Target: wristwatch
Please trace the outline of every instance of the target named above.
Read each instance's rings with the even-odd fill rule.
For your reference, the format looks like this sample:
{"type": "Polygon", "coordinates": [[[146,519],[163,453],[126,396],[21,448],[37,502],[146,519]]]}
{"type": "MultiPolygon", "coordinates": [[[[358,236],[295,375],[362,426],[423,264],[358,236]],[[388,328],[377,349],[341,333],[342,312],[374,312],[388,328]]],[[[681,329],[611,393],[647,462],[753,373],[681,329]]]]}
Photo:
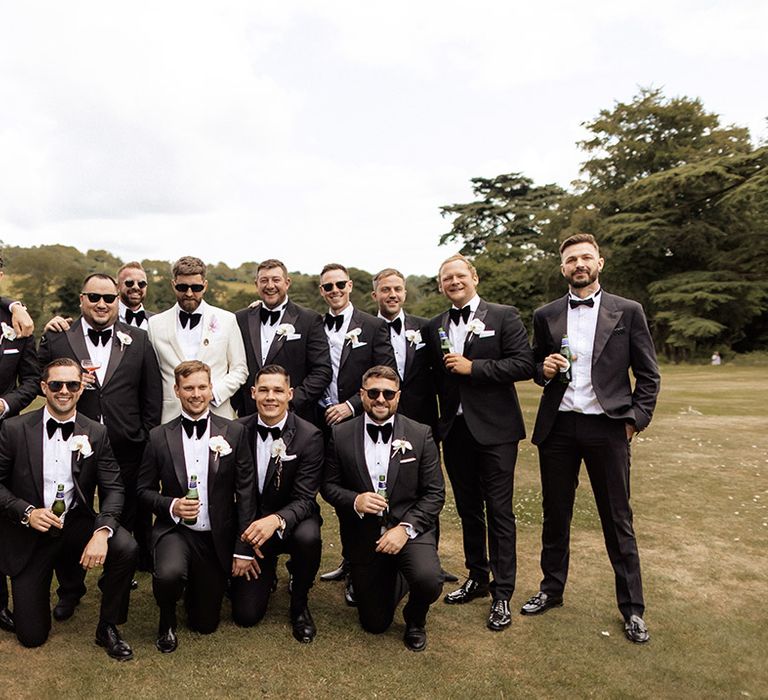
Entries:
{"type": "Polygon", "coordinates": [[[279,514],[275,513],[274,515],[276,516],[279,522],[279,526],[278,529],[282,532],[284,532],[287,524],[286,523],[285,519],[281,516],[279,514]]]}
{"type": "Polygon", "coordinates": [[[31,514],[35,507],[34,505],[29,505],[25,510],[21,520],[21,525],[28,527],[30,526],[30,518],[31,514]]]}

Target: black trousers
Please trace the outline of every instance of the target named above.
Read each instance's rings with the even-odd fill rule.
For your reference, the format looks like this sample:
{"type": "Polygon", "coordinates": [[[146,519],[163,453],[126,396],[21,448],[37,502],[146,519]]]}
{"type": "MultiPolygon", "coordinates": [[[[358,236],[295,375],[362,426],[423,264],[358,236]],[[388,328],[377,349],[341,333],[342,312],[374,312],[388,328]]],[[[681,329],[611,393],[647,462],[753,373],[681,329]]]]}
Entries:
{"type": "Polygon", "coordinates": [[[516,527],[513,505],[514,473],[518,448],[518,442],[487,446],[478,443],[469,431],[463,416],[457,416],[443,444],[446,469],[451,483],[462,528],[465,563],[470,577],[480,582],[488,582],[491,572],[493,576],[490,586],[494,599],[509,600],[514,592],[516,576],[516,527]]]}
{"type": "MultiPolygon", "coordinates": [[[[81,569],[79,562],[85,547],[93,534],[94,520],[89,514],[73,511],[67,514],[60,537],[40,533],[39,543],[26,567],[11,579],[16,633],[21,644],[30,647],[40,646],[46,641],[51,627],[50,590],[54,568],[70,571],[76,567],[81,569]]],[[[119,527],[108,541],[108,552],[98,586],[102,593],[100,621],[116,625],[123,624],[127,618],[131,583],[134,573],[139,552],[135,542],[123,528],[119,527]]]]}
{"type": "Polygon", "coordinates": [[[321,524],[319,516],[313,516],[302,521],[282,539],[275,533],[262,548],[264,559],[258,560],[261,570],[259,577],[249,581],[242,577],[232,578],[231,585],[232,616],[236,624],[247,627],[257,624],[264,616],[267,609],[279,554],[286,553],[290,555],[290,569],[293,577],[291,599],[291,613],[300,613],[307,604],[309,591],[313,584],[320,565],[322,543],[321,538],[321,524]]]}
{"type": "Polygon", "coordinates": [[[604,415],[588,415],[572,412],[560,412],[549,436],[538,446],[542,484],[544,520],[542,535],[541,567],[543,572],[541,590],[549,595],[562,596],[568,576],[570,528],[580,466],[583,459],[587,469],[602,527],[606,547],[615,575],[615,584],[618,607],[626,619],[633,614],[643,615],[644,608],[639,557],[633,526],[630,502],[630,450],[624,421],[612,419],[604,415]]]}
{"type": "Polygon", "coordinates": [[[393,621],[395,609],[406,593],[410,593],[403,612],[405,622],[424,626],[430,605],[438,599],[442,590],[441,568],[433,538],[409,540],[397,555],[374,553],[370,561],[366,562],[351,561],[351,577],[356,596],[360,624],[366,631],[377,634],[386,631],[393,621]]]}
{"type": "Polygon", "coordinates": [[[162,536],[156,545],[154,554],[153,592],[160,611],[160,627],[176,627],[176,605],[183,595],[187,614],[187,624],[190,629],[205,634],[212,633],[217,629],[220,619],[222,601],[230,571],[224,571],[216,554],[211,532],[193,531],[180,523],[175,529],[162,536]]]}

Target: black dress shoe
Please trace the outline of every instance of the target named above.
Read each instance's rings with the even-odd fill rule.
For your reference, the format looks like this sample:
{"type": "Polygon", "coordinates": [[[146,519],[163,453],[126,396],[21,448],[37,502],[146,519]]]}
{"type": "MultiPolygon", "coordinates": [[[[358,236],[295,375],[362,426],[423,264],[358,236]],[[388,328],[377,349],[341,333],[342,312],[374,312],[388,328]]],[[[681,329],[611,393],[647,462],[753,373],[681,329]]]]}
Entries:
{"type": "Polygon", "coordinates": [[[315,624],[308,608],[305,606],[302,611],[295,615],[291,615],[292,632],[295,639],[302,643],[311,643],[315,637],[317,632],[315,624]]]}
{"type": "Polygon", "coordinates": [[[521,608],[520,613],[523,615],[535,615],[543,613],[552,608],[563,606],[563,598],[559,597],[551,596],[543,592],[539,591],[526,602],[521,608]]]}
{"type": "Polygon", "coordinates": [[[0,628],[7,631],[11,632],[15,632],[15,624],[12,612],[7,607],[3,607],[0,611],[0,628]]]}
{"type": "Polygon", "coordinates": [[[441,580],[445,583],[453,583],[458,582],[459,579],[456,575],[452,574],[441,568],[441,574],[440,572],[441,580]]]}
{"type": "Polygon", "coordinates": [[[174,652],[178,646],[178,640],[175,629],[172,627],[159,630],[155,646],[160,652],[165,654],[174,652]]]}
{"type": "Polygon", "coordinates": [[[346,576],[344,595],[345,602],[348,606],[353,607],[357,607],[357,602],[350,576],[346,576]]]}
{"type": "Polygon", "coordinates": [[[416,652],[421,652],[426,648],[427,642],[427,637],[425,627],[411,623],[407,623],[403,639],[405,646],[410,650],[416,652]]]}
{"type": "Polygon", "coordinates": [[[511,624],[511,616],[508,600],[494,600],[491,605],[487,625],[488,629],[495,631],[502,631],[511,624]]]}
{"type": "Polygon", "coordinates": [[[639,615],[633,615],[624,623],[625,636],[634,643],[641,644],[649,642],[650,638],[645,622],[639,615]]]}
{"type": "Polygon", "coordinates": [[[79,602],[79,600],[75,601],[67,600],[59,600],[53,611],[53,618],[58,621],[64,621],[72,617],[79,602]]]}
{"type": "Polygon", "coordinates": [[[338,581],[343,579],[347,575],[349,568],[348,563],[346,559],[342,559],[340,565],[335,569],[320,575],[320,580],[325,581],[338,581]]]}
{"type": "Polygon", "coordinates": [[[448,604],[461,604],[469,602],[474,599],[487,596],[489,592],[489,583],[481,583],[471,578],[467,578],[461,587],[450,593],[444,597],[444,602],[448,604]]]}
{"type": "Polygon", "coordinates": [[[108,623],[100,622],[97,627],[95,639],[96,644],[106,648],[108,656],[119,661],[126,661],[133,658],[133,653],[131,647],[121,637],[115,625],[108,623]]]}

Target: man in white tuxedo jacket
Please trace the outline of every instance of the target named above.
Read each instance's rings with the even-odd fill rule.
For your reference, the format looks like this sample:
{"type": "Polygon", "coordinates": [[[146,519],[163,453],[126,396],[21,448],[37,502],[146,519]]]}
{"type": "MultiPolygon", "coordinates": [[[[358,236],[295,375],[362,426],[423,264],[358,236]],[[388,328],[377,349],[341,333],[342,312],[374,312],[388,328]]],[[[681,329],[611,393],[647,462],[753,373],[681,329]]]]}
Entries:
{"type": "Polygon", "coordinates": [[[186,360],[200,360],[210,367],[214,399],[210,405],[212,413],[231,419],[236,417],[229,400],[247,379],[247,366],[244,345],[234,314],[206,303],[203,298],[207,287],[205,264],[198,257],[184,256],[175,262],[172,269],[172,284],[178,303],[166,311],[152,316],[149,320],[148,333],[159,362],[163,384],[162,423],[167,422],[181,414],[180,404],[174,393],[174,367],[186,360]]]}

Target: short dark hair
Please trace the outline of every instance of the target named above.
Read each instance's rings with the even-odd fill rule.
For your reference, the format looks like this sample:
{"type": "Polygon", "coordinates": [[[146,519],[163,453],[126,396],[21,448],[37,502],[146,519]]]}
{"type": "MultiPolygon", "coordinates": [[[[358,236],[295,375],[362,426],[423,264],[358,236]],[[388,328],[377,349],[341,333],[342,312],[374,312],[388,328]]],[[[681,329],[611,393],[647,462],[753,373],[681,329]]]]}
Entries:
{"type": "Polygon", "coordinates": [[[599,246],[594,236],[588,233],[578,233],[567,238],[560,244],[559,251],[560,255],[562,255],[565,249],[573,245],[581,243],[589,243],[596,249],[599,255],[599,246]]]}
{"type": "Polygon", "coordinates": [[[205,280],[206,276],[206,265],[201,259],[193,256],[183,256],[176,261],[172,266],[172,276],[174,279],[180,275],[201,275],[205,280]]]}
{"type": "Polygon", "coordinates": [[[399,373],[390,367],[382,365],[377,365],[369,369],[364,373],[361,384],[364,385],[369,378],[381,378],[390,380],[396,383],[399,389],[400,383],[399,373]]]}
{"type": "Polygon", "coordinates": [[[277,259],[268,259],[258,264],[256,271],[256,279],[260,271],[265,269],[280,268],[283,272],[286,279],[289,277],[288,271],[284,263],[277,259]]]}
{"type": "Polygon", "coordinates": [[[321,279],[324,274],[331,271],[338,270],[344,272],[349,277],[349,273],[346,267],[338,263],[327,263],[322,269],[320,275],[321,279]]]}
{"type": "Polygon", "coordinates": [[[43,369],[41,375],[41,380],[47,382],[51,369],[57,367],[73,367],[78,370],[79,377],[82,377],[83,369],[79,363],[68,357],[59,357],[48,363],[43,369]]]}
{"type": "Polygon", "coordinates": [[[117,290],[117,283],[115,279],[110,275],[105,273],[96,272],[90,274],[85,277],[82,283],[81,289],[84,289],[88,282],[92,279],[98,279],[108,281],[110,281],[115,287],[117,290]]]}
{"type": "Polygon", "coordinates": [[[197,360],[186,360],[177,365],[174,370],[174,379],[177,386],[181,378],[185,378],[197,372],[205,372],[208,376],[210,381],[211,374],[210,367],[204,362],[197,360]]]}
{"type": "Polygon", "coordinates": [[[372,286],[374,291],[377,289],[379,281],[385,277],[392,276],[397,276],[403,280],[403,284],[406,285],[406,278],[401,272],[394,268],[384,268],[375,275],[372,280],[372,286]]]}
{"type": "Polygon", "coordinates": [[[272,364],[263,366],[256,374],[254,380],[254,387],[262,375],[280,375],[285,378],[289,386],[291,383],[290,376],[287,370],[282,366],[278,364],[272,364]]]}

